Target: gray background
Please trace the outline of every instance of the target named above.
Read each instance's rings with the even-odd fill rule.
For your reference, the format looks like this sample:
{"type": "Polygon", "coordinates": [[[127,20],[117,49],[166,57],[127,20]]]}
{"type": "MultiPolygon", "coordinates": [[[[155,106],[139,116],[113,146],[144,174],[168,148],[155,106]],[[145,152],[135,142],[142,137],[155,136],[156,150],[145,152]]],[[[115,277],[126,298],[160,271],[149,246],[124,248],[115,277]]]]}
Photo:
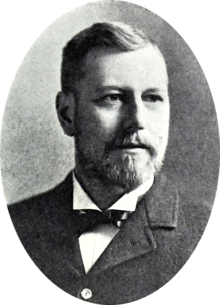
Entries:
{"type": "Polygon", "coordinates": [[[56,94],[60,89],[60,69],[62,49],[66,42],[80,30],[95,22],[106,21],[122,21],[138,27],[147,32],[153,38],[160,48],[167,62],[170,84],[171,118],[170,139],[163,171],[168,171],[171,176],[177,177],[176,184],[183,196],[193,196],[198,197],[210,206],[213,201],[217,182],[219,146],[218,131],[214,106],[208,86],[202,71],[196,59],[189,48],[180,36],[163,20],[147,10],[131,4],[118,2],[116,3],[98,2],[81,7],[63,16],[50,26],[38,39],[32,47],[23,61],[14,81],[11,89],[6,107],[3,121],[1,147],[2,169],[2,176],[5,194],[8,203],[15,202],[51,188],[63,179],[74,165],[74,153],[73,140],[64,135],[57,120],[54,103],[56,94]]]}

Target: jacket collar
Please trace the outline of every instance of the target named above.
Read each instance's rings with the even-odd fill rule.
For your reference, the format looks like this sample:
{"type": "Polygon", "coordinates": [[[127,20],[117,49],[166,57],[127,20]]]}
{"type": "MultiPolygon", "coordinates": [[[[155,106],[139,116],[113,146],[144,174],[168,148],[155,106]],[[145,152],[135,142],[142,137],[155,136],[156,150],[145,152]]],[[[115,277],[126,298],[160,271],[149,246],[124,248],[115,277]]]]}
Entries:
{"type": "Polygon", "coordinates": [[[169,228],[173,229],[177,226],[178,214],[179,199],[178,192],[175,186],[169,178],[163,174],[161,174],[160,177],[157,177],[153,186],[145,198],[145,202],[146,208],[149,224],[151,229],[160,228],[169,228]]]}

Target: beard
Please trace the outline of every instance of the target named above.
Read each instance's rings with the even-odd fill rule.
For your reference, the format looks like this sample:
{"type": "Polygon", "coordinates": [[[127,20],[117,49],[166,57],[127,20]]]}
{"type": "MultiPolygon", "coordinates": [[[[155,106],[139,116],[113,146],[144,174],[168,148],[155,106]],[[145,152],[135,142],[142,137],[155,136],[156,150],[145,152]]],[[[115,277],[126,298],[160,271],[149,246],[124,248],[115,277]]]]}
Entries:
{"type": "MultiPolygon", "coordinates": [[[[160,149],[150,144],[146,141],[141,140],[137,134],[127,136],[122,140],[117,139],[109,142],[106,146],[104,153],[100,154],[98,151],[94,151],[94,147],[90,146],[83,150],[79,149],[76,150],[76,156],[79,163],[80,163],[84,170],[88,174],[99,179],[103,182],[120,186],[127,192],[132,191],[158,173],[162,167],[167,143],[161,143],[160,149]],[[131,147],[136,146],[141,149],[137,153],[133,153],[131,147]]],[[[80,146],[76,145],[76,149],[80,146]]]]}
{"type": "Polygon", "coordinates": [[[110,181],[115,184],[119,185],[124,188],[125,191],[128,192],[132,191],[155,175],[160,169],[162,165],[162,161],[160,164],[156,164],[153,160],[145,158],[146,159],[127,153],[125,153],[119,157],[111,154],[103,159],[102,166],[103,175],[110,181]]]}

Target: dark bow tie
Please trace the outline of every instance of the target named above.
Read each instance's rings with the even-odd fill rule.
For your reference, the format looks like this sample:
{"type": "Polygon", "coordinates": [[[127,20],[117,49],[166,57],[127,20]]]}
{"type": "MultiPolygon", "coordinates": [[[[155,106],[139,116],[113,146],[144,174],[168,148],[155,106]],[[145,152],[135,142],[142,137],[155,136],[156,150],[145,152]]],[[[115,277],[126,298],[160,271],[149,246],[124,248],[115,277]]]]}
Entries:
{"type": "Polygon", "coordinates": [[[78,236],[79,236],[85,232],[88,232],[94,230],[98,225],[105,224],[112,224],[119,228],[120,229],[123,224],[128,218],[132,212],[128,211],[110,210],[105,211],[101,212],[96,210],[74,210],[74,216],[77,217],[78,226],[77,230],[78,236]]]}

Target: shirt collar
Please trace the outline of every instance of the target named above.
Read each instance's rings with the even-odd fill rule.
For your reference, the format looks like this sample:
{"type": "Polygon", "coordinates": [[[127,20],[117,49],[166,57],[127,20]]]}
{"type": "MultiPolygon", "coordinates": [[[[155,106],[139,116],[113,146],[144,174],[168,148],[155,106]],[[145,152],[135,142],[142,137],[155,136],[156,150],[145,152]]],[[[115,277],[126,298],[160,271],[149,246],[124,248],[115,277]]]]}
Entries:
{"type": "MultiPolygon", "coordinates": [[[[118,210],[135,211],[138,200],[141,197],[150,189],[153,184],[154,180],[154,177],[151,177],[148,181],[143,184],[136,189],[130,192],[125,194],[108,209],[109,210],[118,210]]],[[[81,186],[74,173],[73,171],[73,209],[76,210],[89,209],[101,211],[98,206],[94,203],[86,193],[81,186]]]]}

